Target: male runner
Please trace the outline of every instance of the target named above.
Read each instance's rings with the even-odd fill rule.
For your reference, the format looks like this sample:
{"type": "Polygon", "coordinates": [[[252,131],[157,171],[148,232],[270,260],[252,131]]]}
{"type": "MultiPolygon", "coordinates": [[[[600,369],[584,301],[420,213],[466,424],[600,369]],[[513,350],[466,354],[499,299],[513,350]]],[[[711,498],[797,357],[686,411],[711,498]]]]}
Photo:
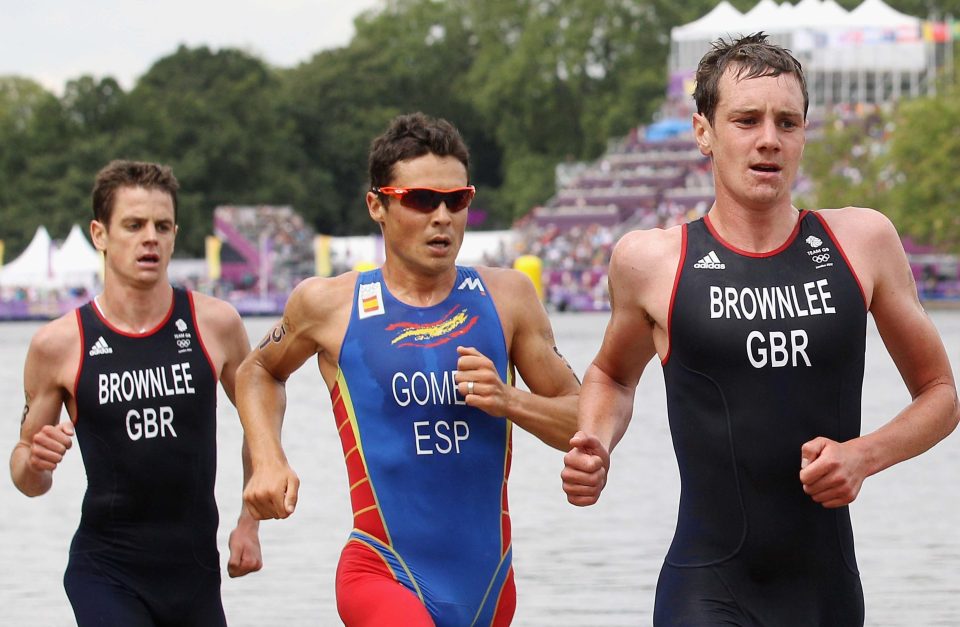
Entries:
{"type": "MultiPolygon", "coordinates": [[[[225,624],[220,594],[219,556],[216,545],[218,514],[214,498],[216,462],[216,387],[218,380],[232,400],[236,368],[250,347],[242,321],[232,306],[214,298],[172,287],[167,278],[167,267],[174,247],[178,184],[169,168],[152,163],[113,161],[98,173],[93,191],[94,218],[90,227],[93,244],[105,254],[104,290],[89,303],[41,328],[33,338],[25,361],[25,405],[20,438],[11,455],[11,474],[16,487],[30,497],[48,492],[54,471],[77,434],[88,481],[80,524],[72,542],[64,585],[80,627],[96,625],[206,627],[225,624]],[[64,404],[72,420],[59,421],[64,404]]],[[[243,511],[231,539],[230,575],[236,576],[260,569],[258,522],[243,511]]]]}
{"type": "Polygon", "coordinates": [[[238,406],[251,452],[253,473],[243,496],[257,518],[285,518],[295,510],[299,481],[285,459],[280,440],[286,378],[314,354],[329,389],[348,473],[355,526],[341,555],[336,577],[338,613],[347,625],[502,625],[510,623],[515,607],[510,522],[506,489],[511,457],[511,427],[513,422],[556,448],[565,447],[575,429],[579,382],[555,348],[550,323],[529,279],[515,270],[455,266],[475,188],[468,184],[469,154],[457,130],[446,121],[416,114],[399,116],[372,145],[369,161],[371,188],[365,198],[370,215],[382,228],[386,254],[382,269],[304,281],[292,293],[280,323],[246,359],[238,371],[238,406]],[[512,386],[514,366],[533,393],[512,386]]]}
{"type": "Polygon", "coordinates": [[[659,578],[654,615],[655,625],[862,625],[865,616],[848,509],[866,477],[925,451],[951,432],[957,423],[957,393],[948,360],[938,334],[919,303],[912,275],[895,228],[883,215],[863,207],[802,212],[791,204],[791,189],[803,150],[808,100],[801,66],[789,53],[756,34],[731,42],[717,41],[698,67],[693,126],[700,152],[712,158],[717,200],[704,218],[676,228],[633,232],[617,244],[609,272],[612,313],[600,351],[586,374],[579,414],[580,431],[572,440],[561,479],[571,504],[594,504],[606,481],[611,452],[629,425],[637,382],[651,356],[659,355],[664,371],[669,418],[682,484],[677,530],[659,578]],[[914,400],[882,428],[860,437],[860,410],[867,312],[869,311],[914,400]]]}

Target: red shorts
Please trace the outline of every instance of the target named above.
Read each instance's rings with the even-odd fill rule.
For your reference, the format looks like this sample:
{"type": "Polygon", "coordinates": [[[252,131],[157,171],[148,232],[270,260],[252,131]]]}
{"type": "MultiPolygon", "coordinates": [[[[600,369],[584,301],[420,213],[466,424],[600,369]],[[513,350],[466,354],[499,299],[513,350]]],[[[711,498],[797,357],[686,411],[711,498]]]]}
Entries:
{"type": "MultiPolygon", "coordinates": [[[[436,624],[424,603],[414,592],[398,581],[391,569],[376,552],[361,542],[351,540],[343,549],[336,573],[336,596],[338,613],[347,627],[428,627],[436,624]]],[[[512,568],[498,599],[491,626],[498,627],[510,625],[515,611],[516,595],[512,568]]]]}

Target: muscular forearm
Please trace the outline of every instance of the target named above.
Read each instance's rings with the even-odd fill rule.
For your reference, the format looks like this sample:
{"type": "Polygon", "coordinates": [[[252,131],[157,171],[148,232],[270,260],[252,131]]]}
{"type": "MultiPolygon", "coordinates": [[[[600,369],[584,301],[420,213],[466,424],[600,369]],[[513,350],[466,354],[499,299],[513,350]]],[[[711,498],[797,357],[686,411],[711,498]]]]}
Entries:
{"type": "Polygon", "coordinates": [[[237,380],[237,407],[244,433],[245,452],[244,459],[244,481],[246,485],[254,468],[268,460],[285,458],[281,443],[281,431],[286,402],[285,387],[284,383],[275,379],[268,373],[257,365],[244,364],[238,371],[237,380]]]}
{"type": "MultiPolygon", "coordinates": [[[[243,475],[243,488],[246,487],[252,474],[252,462],[249,448],[246,438],[244,438],[241,455],[242,459],[243,475]]],[[[244,527],[249,526],[255,529],[259,529],[259,522],[241,502],[241,506],[238,521],[238,527],[244,527]]]]}
{"type": "Polygon", "coordinates": [[[932,447],[952,432],[958,424],[958,403],[956,391],[952,383],[945,382],[932,385],[919,394],[912,402],[891,421],[879,429],[860,438],[858,443],[867,461],[868,475],[872,475],[898,463],[919,455],[932,447]]]}
{"type": "Polygon", "coordinates": [[[545,397],[512,387],[508,404],[508,417],[518,426],[554,448],[565,451],[569,448],[569,442],[577,427],[577,406],[578,398],[576,394],[554,397],[545,397]]]}
{"type": "Polygon", "coordinates": [[[617,444],[625,432],[632,416],[635,388],[622,385],[615,381],[593,363],[585,374],[580,395],[578,415],[578,426],[581,431],[597,437],[610,453],[617,444]]]}
{"type": "Polygon", "coordinates": [[[250,452],[246,437],[244,437],[242,445],[241,455],[243,475],[243,485],[246,486],[252,474],[252,465],[250,452]]]}
{"type": "Polygon", "coordinates": [[[31,453],[29,445],[23,442],[18,442],[11,455],[10,464],[11,477],[14,484],[23,494],[32,497],[42,495],[49,491],[52,485],[52,472],[48,470],[39,471],[32,469],[29,462],[31,453]]]}

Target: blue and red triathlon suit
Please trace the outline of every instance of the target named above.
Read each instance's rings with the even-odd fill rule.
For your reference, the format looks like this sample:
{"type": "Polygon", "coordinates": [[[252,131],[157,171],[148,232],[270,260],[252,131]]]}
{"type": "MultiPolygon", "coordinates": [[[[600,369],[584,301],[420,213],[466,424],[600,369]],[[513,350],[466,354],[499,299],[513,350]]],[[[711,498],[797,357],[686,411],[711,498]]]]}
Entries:
{"type": "Polygon", "coordinates": [[[511,421],[468,406],[456,389],[457,346],[472,346],[491,359],[503,381],[510,381],[506,346],[500,320],[486,286],[473,268],[458,267],[453,291],[439,304],[421,308],[405,304],[391,295],[379,269],[359,274],[352,311],[339,356],[339,373],[331,395],[348,473],[354,526],[339,562],[336,581],[338,610],[346,625],[508,625],[515,610],[515,591],[511,557],[511,531],[506,488],[511,458],[511,421]]]}
{"type": "Polygon", "coordinates": [[[670,425],[682,485],[677,527],[656,588],[655,626],[862,626],[865,611],[848,508],[826,509],[804,493],[799,478],[802,444],[819,436],[843,442],[859,436],[867,311],[863,291],[840,246],[824,220],[815,212],[801,211],[794,231],[782,246],[765,254],[741,251],[720,239],[707,217],[684,226],[682,250],[669,317],[670,350],[663,363],[670,425]]]}
{"type": "Polygon", "coordinates": [[[191,293],[175,288],[170,310],[158,327],[138,335],[118,330],[103,317],[93,301],[76,310],[83,348],[74,391],[77,407],[74,425],[88,479],[80,523],[72,542],[64,584],[79,626],[170,627],[213,627],[226,625],[221,601],[219,555],[216,544],[218,513],[215,502],[217,377],[197,328],[191,293]]]}

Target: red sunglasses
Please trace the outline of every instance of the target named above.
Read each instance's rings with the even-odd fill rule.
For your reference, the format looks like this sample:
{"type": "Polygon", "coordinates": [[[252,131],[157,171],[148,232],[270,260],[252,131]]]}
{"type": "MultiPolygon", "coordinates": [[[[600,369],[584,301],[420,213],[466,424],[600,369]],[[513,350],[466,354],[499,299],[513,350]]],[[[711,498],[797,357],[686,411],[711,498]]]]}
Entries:
{"type": "Polygon", "coordinates": [[[438,189],[422,187],[411,188],[393,187],[373,187],[372,192],[379,194],[398,198],[402,206],[422,212],[429,213],[438,208],[440,204],[444,203],[449,211],[455,213],[468,207],[476,192],[475,186],[471,185],[463,187],[450,189],[438,189]]]}

